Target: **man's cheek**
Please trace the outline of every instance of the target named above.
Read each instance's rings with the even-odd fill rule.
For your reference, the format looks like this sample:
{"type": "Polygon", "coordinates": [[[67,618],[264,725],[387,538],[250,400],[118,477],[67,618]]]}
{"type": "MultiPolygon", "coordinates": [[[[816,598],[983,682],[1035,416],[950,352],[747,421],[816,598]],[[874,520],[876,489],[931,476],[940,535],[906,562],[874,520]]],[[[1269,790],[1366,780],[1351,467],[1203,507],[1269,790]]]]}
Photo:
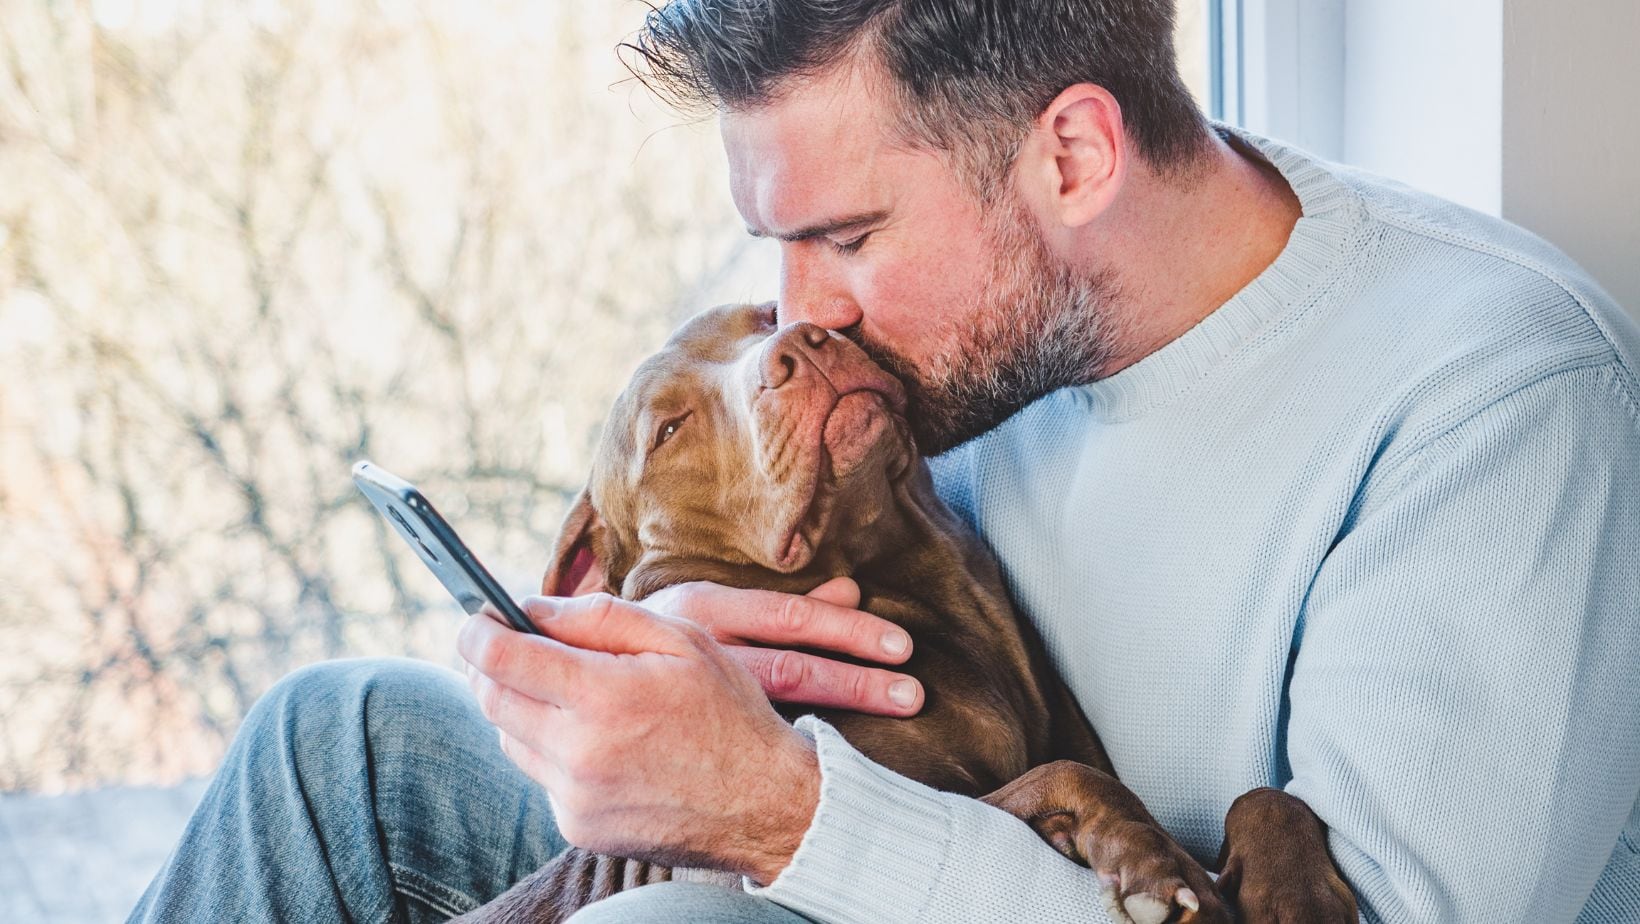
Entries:
{"type": "Polygon", "coordinates": [[[921,271],[897,269],[878,272],[864,281],[858,290],[858,299],[865,326],[873,335],[875,342],[892,348],[895,353],[905,355],[913,342],[918,339],[918,330],[936,320],[929,313],[940,309],[929,297],[936,290],[921,271]]]}

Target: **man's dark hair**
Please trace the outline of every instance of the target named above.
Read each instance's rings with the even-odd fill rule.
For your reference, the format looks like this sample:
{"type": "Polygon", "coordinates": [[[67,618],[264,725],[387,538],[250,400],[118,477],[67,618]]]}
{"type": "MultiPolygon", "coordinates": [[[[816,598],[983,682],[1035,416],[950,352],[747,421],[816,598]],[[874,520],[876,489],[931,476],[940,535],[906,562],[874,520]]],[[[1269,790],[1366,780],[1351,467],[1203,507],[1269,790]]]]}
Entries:
{"type": "Polygon", "coordinates": [[[796,81],[826,72],[863,51],[892,78],[908,143],[949,152],[983,193],[1003,178],[1035,118],[1067,87],[1086,82],[1105,87],[1121,105],[1126,128],[1143,158],[1162,173],[1184,172],[1199,159],[1206,139],[1202,117],[1178,72],[1173,44],[1174,0],[671,0],[648,14],[643,30],[626,46],[633,74],[675,106],[686,111],[753,108],[776,101],[796,81]]]}

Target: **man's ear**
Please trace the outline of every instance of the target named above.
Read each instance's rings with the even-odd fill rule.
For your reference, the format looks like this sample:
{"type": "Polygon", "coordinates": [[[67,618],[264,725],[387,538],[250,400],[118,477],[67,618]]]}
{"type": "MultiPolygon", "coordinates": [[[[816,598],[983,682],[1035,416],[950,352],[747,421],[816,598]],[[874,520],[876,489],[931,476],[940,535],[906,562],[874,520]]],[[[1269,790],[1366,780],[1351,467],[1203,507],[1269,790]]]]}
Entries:
{"type": "Polygon", "coordinates": [[[571,505],[558,533],[552,560],[543,580],[542,591],[544,595],[563,597],[608,592],[603,564],[598,557],[603,542],[605,526],[599,513],[592,505],[588,490],[583,489],[571,505]]]}
{"type": "Polygon", "coordinates": [[[1129,164],[1121,106],[1107,90],[1089,82],[1065,88],[1038,116],[1036,126],[1021,151],[1020,165],[1024,173],[1027,196],[1058,224],[1066,228],[1078,228],[1095,220],[1108,209],[1123,185],[1129,164]]]}

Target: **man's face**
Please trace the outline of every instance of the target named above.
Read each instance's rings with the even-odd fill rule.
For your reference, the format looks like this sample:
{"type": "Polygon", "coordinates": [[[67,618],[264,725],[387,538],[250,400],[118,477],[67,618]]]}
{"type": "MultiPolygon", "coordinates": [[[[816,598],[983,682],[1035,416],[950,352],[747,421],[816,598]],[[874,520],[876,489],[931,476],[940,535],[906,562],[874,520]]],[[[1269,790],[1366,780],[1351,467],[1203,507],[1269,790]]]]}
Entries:
{"type": "Polygon", "coordinates": [[[1039,396],[1064,385],[1088,381],[1109,355],[1101,306],[1106,288],[1101,277],[1075,273],[1051,255],[1041,238],[1040,226],[1012,189],[1001,191],[985,211],[944,155],[893,143],[893,108],[877,100],[856,68],[844,68],[836,75],[811,82],[769,106],[727,113],[721,124],[736,205],[752,233],[782,240],[781,323],[804,320],[846,333],[906,383],[913,429],[922,452],[935,455],[984,432],[1039,396]]]}

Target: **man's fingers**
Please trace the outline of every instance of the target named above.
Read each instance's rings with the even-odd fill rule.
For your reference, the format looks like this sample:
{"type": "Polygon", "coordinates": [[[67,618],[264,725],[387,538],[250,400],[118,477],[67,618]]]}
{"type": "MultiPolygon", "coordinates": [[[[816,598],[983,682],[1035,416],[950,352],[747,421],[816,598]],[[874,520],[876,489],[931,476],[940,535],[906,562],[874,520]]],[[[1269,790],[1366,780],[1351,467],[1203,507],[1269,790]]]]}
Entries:
{"type": "Polygon", "coordinates": [[[505,686],[524,691],[534,698],[559,706],[571,706],[575,692],[585,686],[586,659],[607,656],[581,651],[550,637],[527,635],[502,625],[495,617],[483,614],[468,617],[458,633],[457,646],[462,657],[481,674],[505,686]]]}
{"type": "Polygon", "coordinates": [[[516,689],[497,682],[482,672],[471,669],[468,673],[468,682],[481,711],[490,722],[505,733],[521,741],[534,742],[542,736],[551,737],[558,716],[562,710],[556,705],[535,699],[516,689]]]}
{"type": "Polygon", "coordinates": [[[670,593],[662,592],[645,602],[703,626],[724,642],[753,642],[770,645],[811,648],[848,654],[866,660],[891,664],[903,663],[911,656],[911,636],[895,624],[865,612],[827,600],[847,600],[858,595],[858,588],[849,579],[834,579],[805,597],[770,591],[730,588],[708,583],[687,584],[670,593]]]}
{"type": "Polygon", "coordinates": [[[498,727],[498,739],[503,754],[529,777],[540,783],[550,791],[559,789],[565,778],[561,768],[554,762],[532,747],[512,735],[506,730],[498,727]]]}
{"type": "Polygon", "coordinates": [[[836,606],[848,609],[857,609],[862,599],[859,585],[851,578],[844,576],[831,579],[810,591],[806,596],[836,606]]]}
{"type": "Polygon", "coordinates": [[[906,717],[916,714],[922,707],[925,695],[919,682],[906,675],[834,661],[797,651],[740,646],[733,646],[728,649],[758,680],[772,700],[889,716],[906,717]]]}
{"type": "Polygon", "coordinates": [[[605,594],[593,594],[570,598],[530,597],[523,602],[523,607],[534,623],[549,637],[576,648],[613,654],[642,654],[646,653],[683,654],[689,649],[680,632],[681,625],[669,617],[661,617],[636,604],[605,594]]]}
{"type": "Polygon", "coordinates": [[[859,589],[849,580],[850,588],[833,587],[829,584],[816,589],[841,597],[851,592],[855,602],[848,606],[836,604],[814,595],[800,596],[766,592],[757,601],[765,608],[762,617],[743,628],[741,636],[747,640],[779,645],[796,645],[844,653],[868,660],[893,664],[902,663],[911,656],[910,635],[897,625],[851,607],[858,604],[859,589]]]}

